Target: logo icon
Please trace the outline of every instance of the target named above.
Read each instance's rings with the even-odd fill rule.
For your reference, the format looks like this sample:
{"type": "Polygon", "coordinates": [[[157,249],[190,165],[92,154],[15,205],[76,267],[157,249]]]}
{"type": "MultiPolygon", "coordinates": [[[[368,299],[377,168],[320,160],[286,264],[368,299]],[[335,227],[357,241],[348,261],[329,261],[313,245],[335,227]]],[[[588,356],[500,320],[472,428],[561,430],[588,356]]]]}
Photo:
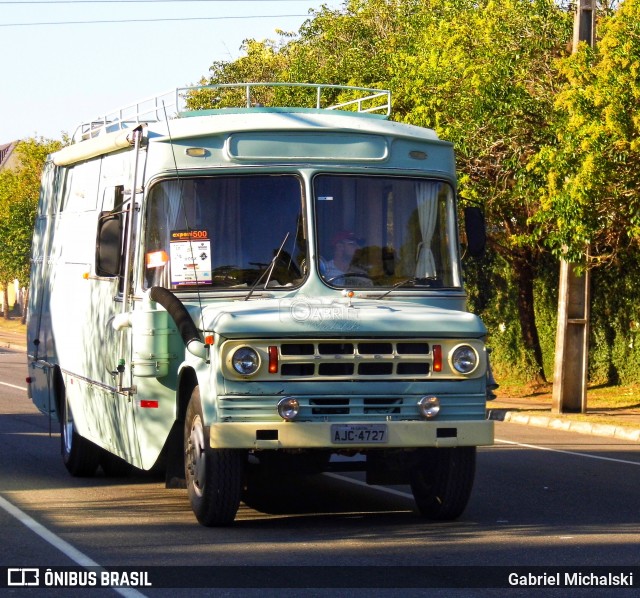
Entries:
{"type": "Polygon", "coordinates": [[[8,568],[8,577],[7,586],[18,586],[22,587],[27,586],[39,586],[39,568],[8,568]]]}

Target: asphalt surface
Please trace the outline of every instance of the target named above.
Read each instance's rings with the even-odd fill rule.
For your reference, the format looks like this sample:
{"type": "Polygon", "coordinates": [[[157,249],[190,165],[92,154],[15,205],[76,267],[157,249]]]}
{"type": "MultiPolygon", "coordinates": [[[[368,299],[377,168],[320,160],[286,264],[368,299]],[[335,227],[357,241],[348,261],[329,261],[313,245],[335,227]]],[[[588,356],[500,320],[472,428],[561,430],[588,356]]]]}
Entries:
{"type": "MultiPolygon", "coordinates": [[[[507,588],[500,580],[518,566],[525,571],[572,566],[588,572],[604,566],[619,571],[637,568],[640,445],[633,441],[582,435],[558,429],[496,422],[496,444],[479,450],[477,476],[469,506],[458,522],[423,522],[417,516],[407,487],[366,487],[358,474],[322,476],[298,484],[274,486],[257,499],[242,504],[235,525],[217,531],[199,526],[189,508],[185,490],[165,490],[163,481],[146,475],[112,479],[100,474],[91,479],[69,477],[59,456],[59,434],[25,397],[25,353],[15,345],[2,351],[3,391],[0,395],[1,497],[45,528],[41,535],[31,530],[31,520],[17,519],[0,507],[0,527],[3,531],[0,564],[6,567],[65,567],[82,570],[89,561],[103,567],[163,568],[171,578],[169,585],[159,582],[142,594],[133,588],[116,589],[5,588],[1,595],[49,597],[124,595],[130,597],[228,596],[232,598],[322,596],[353,598],[362,596],[456,598],[536,595],[544,598],[637,596],[637,588],[507,588]],[[190,566],[227,575],[241,568],[239,587],[182,578],[193,573],[190,566]],[[334,588],[333,570],[317,570],[318,564],[335,565],[351,575],[350,567],[365,567],[365,583],[352,579],[334,588]],[[419,589],[397,580],[408,565],[422,567],[427,578],[419,589]],[[435,587],[446,567],[454,567],[456,579],[469,588],[435,587]],[[466,575],[470,570],[486,571],[493,577],[489,587],[475,586],[466,575]],[[277,580],[295,580],[310,566],[313,582],[281,589],[277,580]],[[372,576],[382,570],[396,576],[393,588],[378,587],[372,576]],[[266,565],[268,580],[253,578],[266,565]]],[[[495,419],[520,416],[551,417],[546,397],[490,403],[489,415],[495,419]]],[[[1,578],[8,574],[0,567],[1,578]]]]}

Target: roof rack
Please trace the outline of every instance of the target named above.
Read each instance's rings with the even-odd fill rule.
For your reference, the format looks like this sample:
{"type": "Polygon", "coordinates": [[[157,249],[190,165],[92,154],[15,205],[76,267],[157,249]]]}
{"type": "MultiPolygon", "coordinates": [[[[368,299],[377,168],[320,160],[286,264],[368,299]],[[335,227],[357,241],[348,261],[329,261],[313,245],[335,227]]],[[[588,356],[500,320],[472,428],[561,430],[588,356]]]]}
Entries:
{"type": "Polygon", "coordinates": [[[293,107],[323,110],[341,110],[362,113],[373,113],[388,117],[391,111],[391,91],[354,86],[301,83],[233,83],[182,87],[137,101],[80,124],[72,137],[75,143],[106,133],[137,126],[138,124],[163,121],[184,116],[191,116],[218,109],[241,108],[293,107]]]}

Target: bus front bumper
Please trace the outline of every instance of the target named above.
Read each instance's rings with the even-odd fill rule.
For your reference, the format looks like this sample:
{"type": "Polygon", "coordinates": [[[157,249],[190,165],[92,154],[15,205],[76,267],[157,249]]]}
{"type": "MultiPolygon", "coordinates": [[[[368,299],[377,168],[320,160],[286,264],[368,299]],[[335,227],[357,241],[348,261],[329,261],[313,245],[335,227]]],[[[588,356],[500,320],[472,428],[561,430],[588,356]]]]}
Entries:
{"type": "Polygon", "coordinates": [[[212,448],[268,450],[297,449],[331,449],[336,450],[435,447],[447,447],[492,445],[494,441],[494,422],[489,420],[473,421],[412,421],[358,422],[341,423],[335,422],[231,422],[217,423],[210,426],[210,443],[212,448]]]}

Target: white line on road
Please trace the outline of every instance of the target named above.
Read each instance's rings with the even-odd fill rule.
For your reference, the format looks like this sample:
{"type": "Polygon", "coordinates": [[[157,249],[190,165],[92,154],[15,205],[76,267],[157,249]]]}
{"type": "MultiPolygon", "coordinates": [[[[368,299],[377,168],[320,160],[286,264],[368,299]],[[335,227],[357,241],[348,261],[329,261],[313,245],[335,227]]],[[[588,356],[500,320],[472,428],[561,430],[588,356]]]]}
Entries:
{"type": "Polygon", "coordinates": [[[499,439],[495,439],[495,443],[501,443],[539,450],[553,452],[592,459],[640,466],[640,462],[626,460],[600,456],[579,452],[563,450],[540,446],[499,439]]]}
{"type": "MultiPolygon", "coordinates": [[[[556,449],[540,446],[499,439],[495,439],[495,443],[501,443],[539,450],[560,453],[580,457],[632,465],[636,466],[640,466],[640,462],[626,460],[600,456],[579,452],[556,449]]],[[[324,473],[325,476],[343,481],[360,486],[374,489],[405,498],[414,499],[412,494],[381,486],[373,485],[369,485],[365,482],[342,475],[333,473],[324,473]]]]}
{"type": "Polygon", "coordinates": [[[25,391],[29,390],[25,387],[23,387],[0,381],[0,385],[7,386],[16,389],[24,391],[25,391]]]}
{"type": "MultiPolygon", "coordinates": [[[[77,564],[83,567],[97,567],[104,571],[103,567],[78,550],[70,544],[57,536],[7,500],[0,496],[0,507],[35,533],[47,542],[60,551],[77,564]]],[[[126,598],[145,598],[145,595],[135,589],[114,587],[113,590],[117,593],[126,598]]]]}
{"type": "Polygon", "coordinates": [[[363,481],[347,477],[339,474],[331,473],[324,473],[325,476],[344,481],[360,486],[368,488],[372,488],[381,491],[398,496],[406,498],[413,499],[413,495],[412,494],[381,486],[375,485],[370,485],[363,481]]]}

